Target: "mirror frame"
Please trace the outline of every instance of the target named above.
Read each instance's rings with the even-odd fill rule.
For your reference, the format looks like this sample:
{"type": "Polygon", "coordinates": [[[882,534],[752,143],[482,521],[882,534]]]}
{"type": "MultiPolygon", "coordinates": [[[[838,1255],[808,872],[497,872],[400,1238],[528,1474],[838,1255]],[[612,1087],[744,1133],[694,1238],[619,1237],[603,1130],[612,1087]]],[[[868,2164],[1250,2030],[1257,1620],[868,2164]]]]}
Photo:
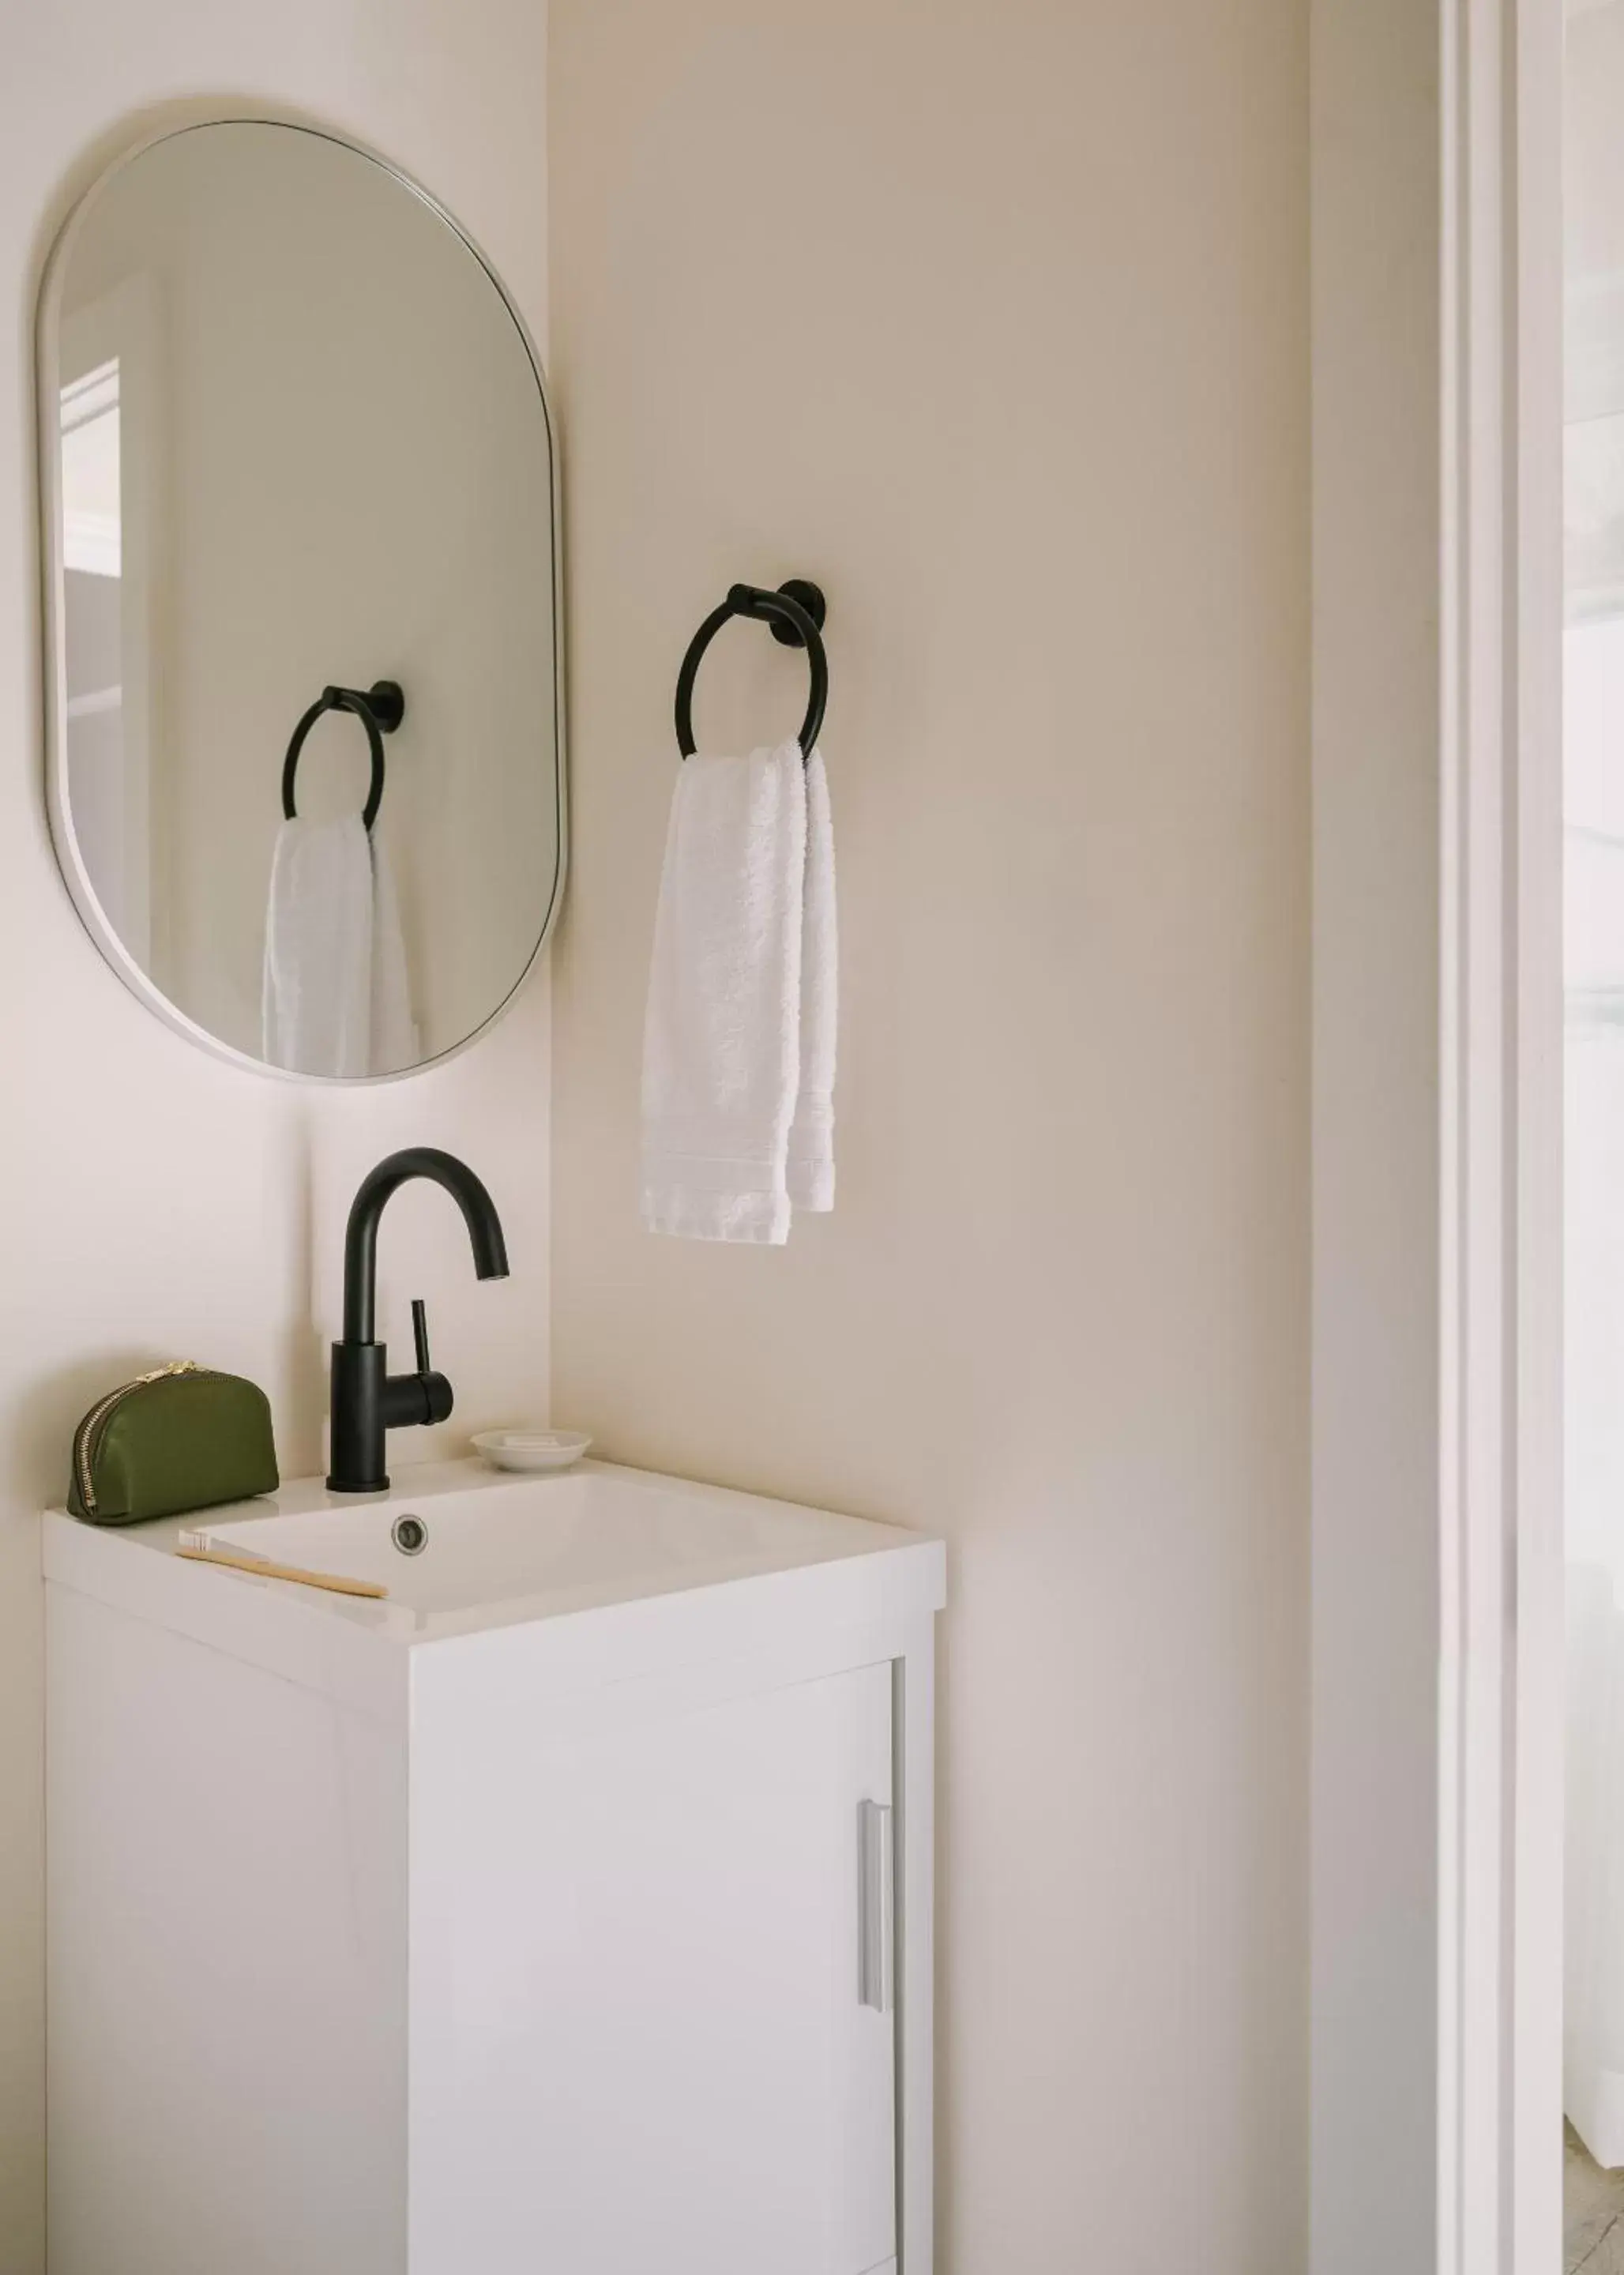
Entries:
{"type": "Polygon", "coordinates": [[[224,1062],[267,1078],[334,1090],[368,1088],[403,1081],[456,1058],[487,1032],[512,1005],[551,938],[563,899],[568,867],[568,813],[562,575],[562,509],[557,428],[540,359],[525,319],[480,246],[444,205],[394,162],[348,134],[274,110],[230,110],[200,116],[144,135],[102,169],[74,201],[50,248],[43,270],[35,312],[35,416],[42,608],[44,763],[47,814],[57,864],[78,916],[104,959],[135,997],[171,1029],[224,1062]],[[484,272],[507,314],[531,367],[546,433],[551,488],[549,548],[554,670],[555,859],[550,893],[533,949],[505,995],[464,1038],[412,1066],[378,1075],[351,1077],[309,1075],[279,1067],[236,1047],[198,1024],[158,988],[124,943],[99,903],[74,828],[68,793],[65,692],[65,626],[58,413],[60,382],[57,341],[64,281],[77,237],[94,206],[121,174],[150,149],[182,136],[223,125],[273,126],[335,145],[381,169],[449,229],[484,272]]]}

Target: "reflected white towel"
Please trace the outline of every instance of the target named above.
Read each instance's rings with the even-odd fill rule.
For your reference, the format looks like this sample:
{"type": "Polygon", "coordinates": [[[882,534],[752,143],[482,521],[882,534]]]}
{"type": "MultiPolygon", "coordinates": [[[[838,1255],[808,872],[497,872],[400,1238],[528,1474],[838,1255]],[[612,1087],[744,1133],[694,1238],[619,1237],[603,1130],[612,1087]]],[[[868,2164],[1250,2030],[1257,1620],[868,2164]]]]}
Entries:
{"type": "Polygon", "coordinates": [[[274,851],[267,919],[262,1001],[264,1056],[273,1064],[306,1074],[355,1077],[413,1064],[417,1054],[397,909],[387,870],[359,815],[334,820],[284,820],[274,851]]]}
{"type": "Polygon", "coordinates": [[[387,852],[374,831],[370,839],[373,890],[371,1028],[369,1054],[370,1070],[375,1074],[396,1072],[418,1065],[423,1057],[419,1032],[412,1009],[404,941],[398,901],[387,852]]]}
{"type": "Polygon", "coordinates": [[[797,1126],[795,1189],[811,1208],[832,1206],[835,939],[832,838],[820,760],[811,797],[822,841],[817,888],[809,909],[809,770],[794,742],[742,759],[691,758],[681,767],[673,800],[655,926],[643,1063],[643,1218],[652,1230],[730,1242],[782,1243],[791,1219],[790,1129],[797,1126]],[[804,1015],[803,971],[810,964],[818,972],[814,1016],[804,1015]],[[797,1117],[804,1070],[807,1112],[797,1117]]]}

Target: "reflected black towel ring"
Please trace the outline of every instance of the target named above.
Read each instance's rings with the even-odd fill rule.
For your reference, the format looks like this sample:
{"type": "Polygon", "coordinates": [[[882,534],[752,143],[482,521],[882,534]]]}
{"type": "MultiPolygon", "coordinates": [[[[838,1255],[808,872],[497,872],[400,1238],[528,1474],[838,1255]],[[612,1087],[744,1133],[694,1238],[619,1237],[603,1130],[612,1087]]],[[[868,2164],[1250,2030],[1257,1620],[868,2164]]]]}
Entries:
{"type": "Polygon", "coordinates": [[[691,699],[699,661],[714,634],[734,616],[747,616],[767,622],[780,643],[807,649],[811,673],[811,689],[807,710],[797,737],[804,759],[810,754],[822,724],[827,698],[827,666],[820,632],[827,611],[822,590],[806,579],[791,579],[774,592],[742,584],[732,586],[725,601],[705,619],[687,649],[678,677],[675,710],[676,739],[684,760],[693,755],[696,747],[691,723],[691,699]]]}
{"type": "Polygon", "coordinates": [[[395,732],[404,718],[404,700],[401,685],[391,680],[380,680],[366,692],[329,685],[299,719],[290,742],[283,772],[282,799],[284,819],[297,819],[295,792],[298,761],[309,732],[321,714],[332,709],[350,711],[360,720],[367,734],[371,760],[371,782],[362,819],[370,833],[380,808],[384,788],[385,770],[382,735],[395,732]]]}

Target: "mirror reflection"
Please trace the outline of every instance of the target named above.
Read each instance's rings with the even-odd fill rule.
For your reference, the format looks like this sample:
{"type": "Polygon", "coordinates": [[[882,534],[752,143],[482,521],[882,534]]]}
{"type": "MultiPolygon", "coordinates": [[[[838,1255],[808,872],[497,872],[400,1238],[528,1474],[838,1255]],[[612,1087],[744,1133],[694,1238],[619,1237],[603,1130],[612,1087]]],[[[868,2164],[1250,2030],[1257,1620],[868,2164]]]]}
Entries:
{"type": "Polygon", "coordinates": [[[41,342],[52,648],[52,820],[70,888],[94,936],[132,986],[204,1041],[283,1070],[344,1079],[395,1074],[456,1048],[500,1010],[535,956],[554,913],[563,856],[556,689],[553,442],[539,372],[520,324],[489,270],[440,210],[387,167],[322,133],[262,122],[228,122],[186,130],[153,144],[105,178],[70,223],[48,280],[41,342]]]}

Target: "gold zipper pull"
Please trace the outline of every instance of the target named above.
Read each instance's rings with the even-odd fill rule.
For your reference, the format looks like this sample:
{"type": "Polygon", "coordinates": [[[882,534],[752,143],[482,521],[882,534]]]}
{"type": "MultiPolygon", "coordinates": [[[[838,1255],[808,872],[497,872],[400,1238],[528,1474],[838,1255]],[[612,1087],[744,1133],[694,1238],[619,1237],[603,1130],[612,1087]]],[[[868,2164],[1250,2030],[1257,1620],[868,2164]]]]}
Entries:
{"type": "Polygon", "coordinates": [[[170,1361],[133,1379],[138,1384],[148,1384],[160,1379],[200,1371],[199,1363],[189,1359],[170,1361]]]}

